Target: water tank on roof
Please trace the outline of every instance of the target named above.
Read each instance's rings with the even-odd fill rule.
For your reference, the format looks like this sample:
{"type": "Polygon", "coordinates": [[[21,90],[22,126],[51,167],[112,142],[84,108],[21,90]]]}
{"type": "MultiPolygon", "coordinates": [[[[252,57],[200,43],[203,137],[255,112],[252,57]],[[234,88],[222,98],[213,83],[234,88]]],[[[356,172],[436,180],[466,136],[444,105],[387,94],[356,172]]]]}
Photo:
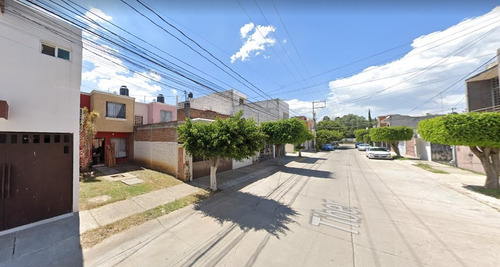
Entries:
{"type": "Polygon", "coordinates": [[[127,86],[124,85],[120,87],[120,95],[129,96],[129,91],[127,87],[127,86]]]}
{"type": "Polygon", "coordinates": [[[162,103],[164,103],[164,96],[161,94],[160,93],[157,97],[157,102],[162,103]]]}

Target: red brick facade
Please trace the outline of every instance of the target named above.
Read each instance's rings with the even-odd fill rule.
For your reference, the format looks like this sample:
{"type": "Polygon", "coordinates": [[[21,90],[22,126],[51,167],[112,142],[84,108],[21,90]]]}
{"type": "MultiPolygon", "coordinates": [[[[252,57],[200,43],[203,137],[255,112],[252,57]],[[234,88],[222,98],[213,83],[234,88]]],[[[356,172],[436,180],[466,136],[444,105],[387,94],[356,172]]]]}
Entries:
{"type": "Polygon", "coordinates": [[[178,124],[174,123],[161,123],[159,124],[153,124],[137,127],[135,128],[134,135],[134,141],[140,141],[161,142],[177,142],[176,131],[175,127],[178,124]]]}

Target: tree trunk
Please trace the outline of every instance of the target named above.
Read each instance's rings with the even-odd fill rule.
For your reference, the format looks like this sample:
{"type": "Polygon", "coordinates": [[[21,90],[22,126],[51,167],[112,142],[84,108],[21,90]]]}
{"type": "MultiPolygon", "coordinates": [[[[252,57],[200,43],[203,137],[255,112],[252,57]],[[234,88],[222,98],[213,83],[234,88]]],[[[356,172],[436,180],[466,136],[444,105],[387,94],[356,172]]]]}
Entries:
{"type": "Polygon", "coordinates": [[[276,145],[277,157],[277,163],[278,167],[280,165],[281,151],[281,145],[276,145]]]}
{"type": "Polygon", "coordinates": [[[400,156],[401,158],[399,149],[398,144],[399,142],[391,142],[390,144],[396,154],[399,159],[400,156]]]}
{"type": "Polygon", "coordinates": [[[479,148],[475,146],[470,146],[471,151],[479,158],[484,169],[486,174],[486,180],[484,186],[485,188],[494,189],[500,189],[499,182],[499,173],[500,167],[499,169],[500,164],[499,159],[500,161],[499,148],[489,148],[481,147],[479,148]]]}
{"type": "Polygon", "coordinates": [[[217,157],[211,160],[210,173],[210,188],[212,191],[216,191],[217,190],[216,173],[220,160],[220,157],[217,157]]]}
{"type": "Polygon", "coordinates": [[[303,157],[301,155],[301,149],[299,149],[299,158],[303,157]]]}

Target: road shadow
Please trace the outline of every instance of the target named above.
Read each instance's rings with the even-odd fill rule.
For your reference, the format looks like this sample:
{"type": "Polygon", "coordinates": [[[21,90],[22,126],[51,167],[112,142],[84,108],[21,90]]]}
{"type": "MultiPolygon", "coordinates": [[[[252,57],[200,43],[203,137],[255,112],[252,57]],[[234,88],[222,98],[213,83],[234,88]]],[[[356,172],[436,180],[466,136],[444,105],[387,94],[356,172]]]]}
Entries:
{"type": "Polygon", "coordinates": [[[64,218],[42,224],[25,229],[10,232],[0,235],[0,266],[74,266],[76,267],[83,266],[83,257],[79,234],[80,222],[78,213],[73,213],[64,218]]]}
{"type": "Polygon", "coordinates": [[[279,169],[279,171],[291,174],[294,174],[316,178],[334,179],[334,173],[327,171],[309,169],[297,168],[293,167],[283,166],[279,169]]]}
{"type": "Polygon", "coordinates": [[[314,164],[319,160],[326,160],[326,158],[315,158],[305,157],[301,157],[303,158],[299,158],[299,160],[296,160],[302,163],[310,164],[314,164]]]}
{"type": "Polygon", "coordinates": [[[290,230],[288,225],[295,222],[294,218],[299,214],[292,208],[277,201],[258,196],[248,193],[236,191],[225,191],[217,194],[216,197],[195,204],[195,209],[202,212],[205,215],[213,218],[222,224],[228,222],[236,224],[245,232],[252,230],[257,231],[265,231],[274,236],[280,239],[280,235],[285,235],[290,230]]]}

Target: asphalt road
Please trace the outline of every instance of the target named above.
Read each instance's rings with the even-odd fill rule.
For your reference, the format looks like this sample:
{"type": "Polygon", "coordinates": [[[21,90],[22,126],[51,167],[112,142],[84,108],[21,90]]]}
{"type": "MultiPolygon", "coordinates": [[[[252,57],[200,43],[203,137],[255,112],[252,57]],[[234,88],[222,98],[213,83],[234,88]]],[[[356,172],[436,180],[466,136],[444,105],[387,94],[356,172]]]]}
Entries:
{"type": "Polygon", "coordinates": [[[497,266],[500,258],[500,212],[451,188],[434,174],[401,161],[367,159],[362,152],[352,149],[308,154],[304,160],[292,162],[268,177],[220,192],[213,197],[193,207],[188,207],[115,236],[84,252],[84,265],[89,266],[497,266]]]}

